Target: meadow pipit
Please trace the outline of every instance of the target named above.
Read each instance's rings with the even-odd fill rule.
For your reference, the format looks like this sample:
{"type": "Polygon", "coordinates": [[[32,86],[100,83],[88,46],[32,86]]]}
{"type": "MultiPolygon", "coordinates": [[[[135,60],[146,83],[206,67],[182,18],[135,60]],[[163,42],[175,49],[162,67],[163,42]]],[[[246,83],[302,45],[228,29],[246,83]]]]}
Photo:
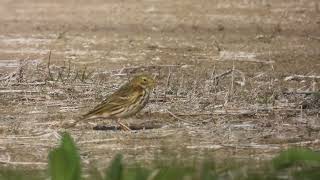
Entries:
{"type": "Polygon", "coordinates": [[[120,122],[120,119],[123,118],[129,117],[136,114],[138,112],[143,108],[144,108],[148,101],[150,93],[155,85],[155,80],[151,76],[147,75],[138,75],[128,82],[122,86],[116,91],[105,99],[105,100],[90,111],[84,115],[83,115],[81,119],[75,122],[74,125],[78,122],[85,119],[104,118],[116,119],[118,124],[125,130],[130,130],[130,128],[120,122]]]}

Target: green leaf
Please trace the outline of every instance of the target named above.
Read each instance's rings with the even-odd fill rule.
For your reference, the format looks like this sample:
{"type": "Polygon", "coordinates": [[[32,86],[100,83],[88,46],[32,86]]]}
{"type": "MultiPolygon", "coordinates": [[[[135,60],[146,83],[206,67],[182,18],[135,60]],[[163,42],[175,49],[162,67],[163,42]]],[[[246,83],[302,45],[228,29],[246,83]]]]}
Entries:
{"type": "Polygon", "coordinates": [[[320,153],[312,151],[313,150],[298,148],[294,148],[283,152],[278,156],[273,159],[272,162],[274,168],[279,170],[282,169],[289,167],[297,163],[302,162],[307,163],[311,163],[311,162],[320,164],[320,153]]]}
{"type": "Polygon", "coordinates": [[[51,178],[51,180],[77,180],[81,179],[81,174],[80,157],[77,150],[74,142],[70,135],[68,133],[64,133],[62,137],[60,146],[49,153],[49,171],[51,178]]]}
{"type": "Polygon", "coordinates": [[[0,180],[42,180],[46,178],[46,173],[40,170],[25,170],[18,168],[7,168],[1,167],[0,170],[0,180]]]}
{"type": "Polygon", "coordinates": [[[147,180],[150,174],[150,173],[149,169],[141,167],[139,164],[133,164],[135,165],[130,165],[130,167],[126,168],[124,171],[124,173],[122,179],[129,180],[147,180]]]}
{"type": "Polygon", "coordinates": [[[305,180],[314,180],[319,179],[320,175],[320,171],[319,167],[318,167],[311,169],[303,170],[299,172],[295,172],[294,175],[294,176],[296,179],[305,180]]]}
{"type": "Polygon", "coordinates": [[[106,180],[120,180],[122,179],[123,167],[121,160],[122,162],[122,155],[118,154],[118,156],[117,154],[113,160],[112,160],[111,164],[107,170],[106,173],[106,180]]]}
{"type": "Polygon", "coordinates": [[[150,173],[148,172],[150,171],[144,168],[138,167],[136,169],[135,167],[135,172],[134,179],[137,180],[147,180],[150,173]]]}
{"type": "Polygon", "coordinates": [[[214,163],[209,161],[205,161],[202,166],[200,173],[201,173],[200,176],[201,178],[199,179],[206,180],[211,180],[218,179],[215,174],[214,169],[215,171],[215,165],[214,163]]]}

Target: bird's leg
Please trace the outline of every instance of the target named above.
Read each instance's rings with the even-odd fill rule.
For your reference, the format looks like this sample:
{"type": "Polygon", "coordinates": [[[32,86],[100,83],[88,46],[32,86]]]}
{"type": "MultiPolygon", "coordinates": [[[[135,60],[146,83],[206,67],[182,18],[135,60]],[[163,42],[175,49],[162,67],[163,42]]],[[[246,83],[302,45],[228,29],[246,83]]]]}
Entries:
{"type": "Polygon", "coordinates": [[[130,123],[129,125],[128,121],[124,120],[125,124],[126,122],[127,127],[130,127],[130,123]]]}
{"type": "Polygon", "coordinates": [[[117,118],[117,123],[120,125],[121,129],[127,131],[131,131],[131,129],[127,126],[120,122],[120,117],[118,120],[117,118]]]}

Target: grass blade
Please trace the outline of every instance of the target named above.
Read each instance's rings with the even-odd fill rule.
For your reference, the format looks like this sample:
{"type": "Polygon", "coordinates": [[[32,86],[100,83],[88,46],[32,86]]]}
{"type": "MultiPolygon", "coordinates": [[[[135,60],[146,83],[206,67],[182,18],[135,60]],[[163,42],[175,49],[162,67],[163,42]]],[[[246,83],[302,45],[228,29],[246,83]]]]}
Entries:
{"type": "Polygon", "coordinates": [[[51,180],[77,180],[81,179],[81,174],[80,157],[76,148],[75,144],[73,140],[69,134],[65,133],[62,137],[60,146],[49,153],[49,171],[51,178],[51,180]]]}
{"type": "Polygon", "coordinates": [[[118,154],[119,155],[116,155],[112,162],[111,163],[111,164],[107,170],[106,173],[106,180],[121,180],[122,178],[123,168],[122,159],[122,155],[118,154]]]}

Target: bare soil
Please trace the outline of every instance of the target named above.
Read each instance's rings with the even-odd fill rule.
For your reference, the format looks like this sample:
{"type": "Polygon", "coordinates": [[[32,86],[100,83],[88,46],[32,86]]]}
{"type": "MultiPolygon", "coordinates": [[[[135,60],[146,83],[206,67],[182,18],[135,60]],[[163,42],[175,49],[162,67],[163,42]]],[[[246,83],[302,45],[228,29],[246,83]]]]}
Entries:
{"type": "Polygon", "coordinates": [[[320,92],[320,3],[316,0],[281,1],[277,0],[202,0],[198,1],[186,0],[131,0],[125,1],[111,0],[71,1],[57,0],[40,0],[17,1],[1,0],[0,6],[0,166],[24,166],[32,168],[46,167],[47,153],[59,143],[59,133],[65,131],[70,132],[78,145],[84,165],[95,164],[104,168],[116,153],[123,153],[126,159],[149,162],[160,154],[172,153],[181,158],[205,158],[209,156],[220,158],[257,159],[269,159],[281,150],[294,146],[301,146],[319,150],[320,146],[320,95],[313,92],[320,92]],[[129,124],[144,125],[154,128],[129,132],[106,130],[93,130],[96,125],[112,126],[116,124],[110,120],[82,122],[75,127],[67,130],[61,126],[65,123],[71,121],[92,108],[135,74],[142,72],[152,73],[157,79],[158,85],[152,95],[149,105],[137,116],[126,120],[129,124]]]}

